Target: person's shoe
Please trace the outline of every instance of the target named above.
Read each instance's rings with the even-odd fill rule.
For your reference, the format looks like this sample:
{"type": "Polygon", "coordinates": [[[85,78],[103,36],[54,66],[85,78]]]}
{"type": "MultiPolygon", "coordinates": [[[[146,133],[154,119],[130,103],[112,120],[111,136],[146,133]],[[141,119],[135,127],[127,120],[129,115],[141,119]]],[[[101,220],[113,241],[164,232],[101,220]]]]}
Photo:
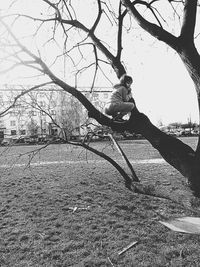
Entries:
{"type": "Polygon", "coordinates": [[[113,121],[116,122],[125,122],[125,120],[121,118],[113,118],[113,121]]]}
{"type": "Polygon", "coordinates": [[[123,121],[123,119],[121,118],[123,118],[122,114],[118,113],[114,115],[112,115],[113,120],[116,121],[123,121]]]}

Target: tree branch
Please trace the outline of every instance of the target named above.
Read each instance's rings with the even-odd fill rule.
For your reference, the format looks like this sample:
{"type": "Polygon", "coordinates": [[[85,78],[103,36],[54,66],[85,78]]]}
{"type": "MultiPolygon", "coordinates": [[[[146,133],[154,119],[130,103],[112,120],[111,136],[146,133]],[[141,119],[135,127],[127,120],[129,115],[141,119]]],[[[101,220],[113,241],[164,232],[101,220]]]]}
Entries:
{"type": "Polygon", "coordinates": [[[159,40],[164,42],[177,51],[179,48],[179,42],[178,38],[173,35],[157,25],[146,20],[137,10],[135,6],[135,4],[139,2],[136,2],[131,3],[131,1],[129,0],[121,0],[121,1],[124,5],[141,27],[142,28],[154,37],[158,39],[159,40]]]}
{"type": "Polygon", "coordinates": [[[81,146],[88,150],[105,159],[113,165],[119,172],[122,176],[124,178],[126,187],[129,189],[131,188],[131,185],[133,181],[121,167],[111,158],[102,152],[99,151],[91,147],[84,143],[70,142],[69,143],[77,146],[81,146]]]}
{"type": "Polygon", "coordinates": [[[183,20],[183,22],[180,37],[184,42],[193,42],[194,37],[194,33],[196,21],[197,2],[197,1],[198,0],[185,0],[183,20]]]}
{"type": "Polygon", "coordinates": [[[122,14],[122,5],[120,1],[119,5],[118,18],[118,31],[117,46],[117,53],[116,57],[120,62],[121,58],[122,49],[122,34],[123,24],[123,20],[127,12],[128,11],[124,11],[122,14]]]}
{"type": "Polygon", "coordinates": [[[95,22],[94,23],[90,31],[93,32],[94,32],[100,20],[102,14],[101,1],[102,0],[97,0],[98,4],[98,15],[95,22]]]}

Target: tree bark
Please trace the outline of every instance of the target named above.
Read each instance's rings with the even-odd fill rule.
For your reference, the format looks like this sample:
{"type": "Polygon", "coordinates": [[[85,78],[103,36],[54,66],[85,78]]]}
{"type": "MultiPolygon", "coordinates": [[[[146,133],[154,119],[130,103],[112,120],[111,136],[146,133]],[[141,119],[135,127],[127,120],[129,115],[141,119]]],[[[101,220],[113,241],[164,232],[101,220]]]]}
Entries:
{"type": "MultiPolygon", "coordinates": [[[[184,42],[184,38],[183,40],[180,36],[180,49],[177,51],[190,76],[194,83],[195,89],[196,89],[198,105],[199,113],[199,120],[200,118],[200,66],[200,56],[193,42],[189,43],[189,44],[184,42]]],[[[197,155],[200,161],[200,139],[199,139],[196,151],[196,157],[197,155]]]]}
{"type": "Polygon", "coordinates": [[[152,145],[154,148],[158,150],[161,155],[168,163],[174,167],[183,175],[189,179],[192,175],[192,168],[195,156],[195,153],[193,149],[178,139],[174,137],[170,136],[166,134],[161,131],[151,123],[147,116],[135,109],[132,113],[129,123],[128,127],[130,131],[136,131],[143,135],[152,145]]]}

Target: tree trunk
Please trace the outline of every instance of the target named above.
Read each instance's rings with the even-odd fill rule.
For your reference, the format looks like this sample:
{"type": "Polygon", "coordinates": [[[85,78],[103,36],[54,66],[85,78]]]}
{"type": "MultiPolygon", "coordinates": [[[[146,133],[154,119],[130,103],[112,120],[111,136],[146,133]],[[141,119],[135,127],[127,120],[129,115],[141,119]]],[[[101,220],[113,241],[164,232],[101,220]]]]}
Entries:
{"type": "MultiPolygon", "coordinates": [[[[193,42],[186,42],[180,38],[180,41],[181,47],[180,51],[177,51],[187,70],[194,83],[197,95],[198,107],[200,113],[200,60],[200,56],[193,42]]],[[[199,138],[196,150],[194,159],[192,162],[192,172],[189,178],[189,180],[191,187],[192,188],[196,195],[200,196],[200,138],[199,138]]],[[[199,117],[200,119],[200,115],[199,113],[199,117]]]]}
{"type": "MultiPolygon", "coordinates": [[[[191,148],[179,140],[173,137],[166,135],[153,125],[147,117],[136,109],[132,114],[130,121],[129,127],[130,131],[136,131],[140,133],[151,143],[154,148],[158,150],[161,155],[167,162],[178,170],[182,175],[188,179],[191,188],[196,196],[200,197],[200,138],[195,152],[192,148],[191,148]]],[[[193,81],[196,89],[199,108],[200,111],[200,56],[197,51],[193,43],[188,43],[180,39],[179,48],[177,51],[187,69],[189,74],[193,81]]]]}
{"type": "MultiPolygon", "coordinates": [[[[183,42],[180,38],[181,48],[181,49],[177,51],[187,70],[194,83],[197,95],[198,106],[199,110],[199,119],[200,117],[200,56],[194,45],[194,43],[189,43],[191,44],[184,43],[184,39],[183,42]]],[[[196,151],[196,155],[199,159],[200,161],[200,138],[199,140],[196,151]]]]}
{"type": "Polygon", "coordinates": [[[196,196],[200,196],[200,167],[199,160],[194,150],[180,140],[174,137],[170,136],[166,134],[161,131],[151,123],[149,119],[142,113],[140,113],[136,108],[132,113],[131,117],[125,128],[132,132],[137,132],[141,134],[151,143],[154,148],[158,150],[161,155],[166,161],[180,172],[183,176],[187,178],[191,188],[196,196]]]}

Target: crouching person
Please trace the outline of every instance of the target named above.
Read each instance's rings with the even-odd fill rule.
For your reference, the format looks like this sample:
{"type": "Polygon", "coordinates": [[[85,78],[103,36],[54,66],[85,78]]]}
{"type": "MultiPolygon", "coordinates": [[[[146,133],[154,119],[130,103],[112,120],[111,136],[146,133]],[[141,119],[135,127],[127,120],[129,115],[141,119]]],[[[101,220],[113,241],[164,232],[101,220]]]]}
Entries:
{"type": "Polygon", "coordinates": [[[112,117],[114,121],[123,122],[123,117],[128,114],[130,115],[132,110],[135,108],[135,102],[132,96],[131,89],[131,85],[133,81],[132,77],[129,76],[125,74],[120,78],[120,83],[115,85],[114,84],[113,91],[108,102],[105,107],[105,114],[106,114],[112,117]]]}

